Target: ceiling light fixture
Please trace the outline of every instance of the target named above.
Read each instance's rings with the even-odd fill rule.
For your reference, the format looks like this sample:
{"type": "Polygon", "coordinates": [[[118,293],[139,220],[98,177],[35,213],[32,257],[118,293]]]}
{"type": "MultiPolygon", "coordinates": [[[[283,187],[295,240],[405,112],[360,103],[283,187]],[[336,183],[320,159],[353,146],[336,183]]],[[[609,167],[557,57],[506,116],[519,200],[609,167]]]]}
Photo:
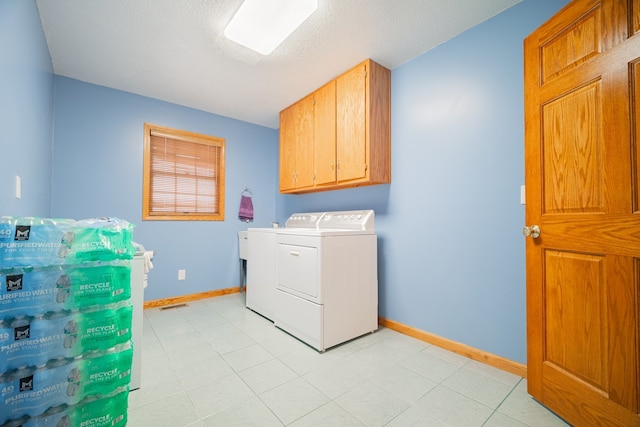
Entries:
{"type": "Polygon", "coordinates": [[[227,26],[224,31],[225,37],[264,55],[270,54],[317,9],[318,0],[245,0],[227,26]]]}

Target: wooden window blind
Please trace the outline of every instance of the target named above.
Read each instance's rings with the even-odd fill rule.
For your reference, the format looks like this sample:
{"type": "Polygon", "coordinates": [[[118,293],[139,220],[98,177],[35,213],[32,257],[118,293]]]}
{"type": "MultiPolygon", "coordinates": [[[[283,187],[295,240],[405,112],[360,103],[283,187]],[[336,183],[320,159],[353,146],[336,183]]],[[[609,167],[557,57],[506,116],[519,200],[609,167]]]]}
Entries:
{"type": "Polygon", "coordinates": [[[145,147],[143,219],[148,220],[224,220],[224,153],[225,143],[224,139],[145,124],[145,147]]]}

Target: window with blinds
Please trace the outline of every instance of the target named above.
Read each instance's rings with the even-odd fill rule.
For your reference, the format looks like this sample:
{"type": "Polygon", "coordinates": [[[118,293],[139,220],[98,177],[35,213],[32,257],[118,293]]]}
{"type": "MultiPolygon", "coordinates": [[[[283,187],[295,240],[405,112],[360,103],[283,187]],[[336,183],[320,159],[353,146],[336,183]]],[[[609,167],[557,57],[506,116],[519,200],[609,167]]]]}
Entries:
{"type": "Polygon", "coordinates": [[[143,190],[143,220],[224,220],[224,159],[225,139],[147,124],[145,124],[143,190]]]}

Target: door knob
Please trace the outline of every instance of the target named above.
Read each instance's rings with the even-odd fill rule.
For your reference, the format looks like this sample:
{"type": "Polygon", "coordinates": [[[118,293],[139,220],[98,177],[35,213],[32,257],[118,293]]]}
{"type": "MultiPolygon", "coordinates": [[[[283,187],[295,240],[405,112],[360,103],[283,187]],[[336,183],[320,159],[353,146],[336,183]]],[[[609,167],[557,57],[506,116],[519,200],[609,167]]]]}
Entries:
{"type": "Polygon", "coordinates": [[[541,233],[540,227],[537,225],[533,225],[531,226],[525,226],[523,229],[523,235],[526,237],[531,237],[535,239],[539,237],[541,233]]]}

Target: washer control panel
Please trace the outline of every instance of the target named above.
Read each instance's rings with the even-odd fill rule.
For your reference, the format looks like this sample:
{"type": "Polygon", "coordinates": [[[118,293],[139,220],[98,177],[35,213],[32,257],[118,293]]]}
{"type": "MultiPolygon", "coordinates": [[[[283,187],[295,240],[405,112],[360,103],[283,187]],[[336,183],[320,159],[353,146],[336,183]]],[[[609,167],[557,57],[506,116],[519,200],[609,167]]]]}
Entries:
{"type": "Polygon", "coordinates": [[[355,210],[353,211],[340,211],[317,213],[297,213],[290,216],[285,225],[288,228],[300,228],[322,230],[334,229],[339,230],[359,230],[370,231],[374,230],[374,210],[355,210]]]}
{"type": "Polygon", "coordinates": [[[285,227],[290,228],[318,229],[318,223],[324,212],[317,212],[315,213],[298,213],[291,215],[285,223],[285,227]]]}

